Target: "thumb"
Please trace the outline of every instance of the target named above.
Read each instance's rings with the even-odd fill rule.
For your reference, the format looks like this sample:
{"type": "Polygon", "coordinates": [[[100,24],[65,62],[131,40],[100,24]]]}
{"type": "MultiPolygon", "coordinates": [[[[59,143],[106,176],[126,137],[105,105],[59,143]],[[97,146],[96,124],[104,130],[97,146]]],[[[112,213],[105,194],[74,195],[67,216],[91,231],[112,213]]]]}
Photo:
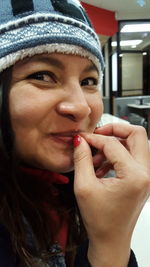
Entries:
{"type": "Polygon", "coordinates": [[[90,185],[91,184],[92,184],[93,177],[95,177],[95,173],[93,163],[92,155],[90,147],[84,138],[80,136],[75,136],[74,139],[74,164],[75,180],[74,182],[75,190],[81,189],[81,190],[90,185]]]}

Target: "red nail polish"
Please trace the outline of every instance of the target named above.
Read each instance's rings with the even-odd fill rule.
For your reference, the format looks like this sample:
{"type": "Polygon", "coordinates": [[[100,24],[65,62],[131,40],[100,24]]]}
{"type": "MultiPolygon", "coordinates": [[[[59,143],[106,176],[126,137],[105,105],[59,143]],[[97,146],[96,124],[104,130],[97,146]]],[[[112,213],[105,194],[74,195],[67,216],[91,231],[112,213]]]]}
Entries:
{"type": "Polygon", "coordinates": [[[95,131],[99,129],[101,127],[96,127],[94,131],[95,134],[95,131]]]}
{"type": "Polygon", "coordinates": [[[75,148],[80,145],[81,141],[81,137],[79,135],[75,135],[73,138],[73,144],[74,148],[75,148]]]}

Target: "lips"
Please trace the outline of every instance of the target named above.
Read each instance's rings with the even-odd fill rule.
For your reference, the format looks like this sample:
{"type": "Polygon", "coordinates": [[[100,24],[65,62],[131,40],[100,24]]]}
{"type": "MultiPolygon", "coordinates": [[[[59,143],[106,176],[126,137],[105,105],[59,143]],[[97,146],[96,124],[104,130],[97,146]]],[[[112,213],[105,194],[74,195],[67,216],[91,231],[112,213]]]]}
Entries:
{"type": "Polygon", "coordinates": [[[72,144],[73,141],[73,137],[67,136],[56,136],[58,135],[54,136],[55,140],[56,138],[58,142],[60,141],[61,142],[69,144],[72,144]]]}
{"type": "Polygon", "coordinates": [[[55,141],[61,143],[68,144],[72,144],[73,142],[73,137],[81,132],[82,131],[73,131],[69,132],[65,132],[55,133],[51,133],[50,135],[53,139],[55,141]]]}

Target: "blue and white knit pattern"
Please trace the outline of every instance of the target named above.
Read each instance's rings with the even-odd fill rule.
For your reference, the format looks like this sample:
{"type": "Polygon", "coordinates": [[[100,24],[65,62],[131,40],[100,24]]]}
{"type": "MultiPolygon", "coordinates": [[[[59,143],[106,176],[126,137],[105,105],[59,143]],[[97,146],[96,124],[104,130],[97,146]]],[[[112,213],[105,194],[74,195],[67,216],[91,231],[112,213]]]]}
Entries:
{"type": "Polygon", "coordinates": [[[54,50],[54,44],[58,44],[56,51],[68,54],[68,50],[72,54],[78,54],[78,55],[90,58],[100,71],[104,66],[103,58],[100,45],[99,39],[92,26],[87,15],[82,6],[79,0],[20,0],[0,0],[0,72],[14,64],[19,60],[26,56],[36,55],[40,50],[43,54],[46,49],[48,53],[52,53],[54,50]],[[22,53],[26,53],[24,57],[22,55],[22,53]],[[71,49],[67,49],[69,45],[71,49]],[[34,50],[31,54],[31,49],[34,50]],[[66,44],[66,51],[64,48],[66,44]]]}
{"type": "MultiPolygon", "coordinates": [[[[59,19],[63,20],[61,16],[57,16],[57,21],[42,22],[30,24],[25,23],[25,27],[19,27],[19,25],[23,23],[23,20],[15,21],[15,25],[11,23],[5,26],[8,30],[3,33],[4,28],[0,27],[1,36],[0,49],[0,70],[3,70],[11,65],[11,61],[10,58],[12,53],[15,59],[14,53],[23,49],[31,48],[35,49],[35,46],[46,44],[65,44],[77,46],[82,48],[87,51],[93,55],[98,59],[97,62],[101,60],[102,56],[99,52],[100,50],[98,39],[95,33],[90,28],[85,31],[86,26],[82,23],[78,23],[78,27],[70,24],[66,21],[63,23],[59,22],[59,19]],[[13,27],[15,28],[10,31],[9,29],[13,27]],[[93,34],[89,34],[89,30],[91,33],[93,34]]],[[[41,20],[42,16],[40,15],[38,18],[37,14],[34,18],[36,20],[41,20]]],[[[69,19],[72,24],[74,23],[77,24],[76,20],[69,19]]],[[[31,20],[33,17],[29,16],[28,19],[26,17],[26,22],[31,20]]],[[[72,54],[79,54],[75,51],[72,46],[72,54]]],[[[36,49],[32,55],[37,53],[36,49]]],[[[67,54],[67,50],[62,52],[67,54]]],[[[44,19],[49,18],[45,15],[44,19]]],[[[82,57],[82,52],[80,54],[82,57]]],[[[19,60],[19,58],[16,59],[19,60]]]]}
{"type": "MultiPolygon", "coordinates": [[[[71,54],[77,54],[82,56],[83,49],[87,51],[95,57],[94,64],[97,60],[97,64],[98,69],[103,68],[103,60],[100,48],[100,44],[97,36],[94,31],[83,23],[75,20],[71,18],[68,18],[58,15],[53,16],[49,14],[37,14],[35,15],[31,15],[21,19],[16,20],[0,26],[0,33],[1,38],[0,47],[0,71],[2,71],[11,65],[12,61],[11,58],[14,57],[13,64],[22,58],[18,56],[17,52],[23,49],[33,48],[34,52],[32,55],[35,55],[38,51],[34,48],[42,45],[63,44],[72,45],[80,47],[80,52],[76,52],[77,49],[69,49],[69,51],[72,51],[71,54]]],[[[63,53],[67,53],[67,49],[66,52],[63,48],[63,53]]],[[[42,54],[44,53],[44,49],[43,52],[40,48],[42,54]]],[[[62,52],[60,46],[60,52],[62,52]]]]}

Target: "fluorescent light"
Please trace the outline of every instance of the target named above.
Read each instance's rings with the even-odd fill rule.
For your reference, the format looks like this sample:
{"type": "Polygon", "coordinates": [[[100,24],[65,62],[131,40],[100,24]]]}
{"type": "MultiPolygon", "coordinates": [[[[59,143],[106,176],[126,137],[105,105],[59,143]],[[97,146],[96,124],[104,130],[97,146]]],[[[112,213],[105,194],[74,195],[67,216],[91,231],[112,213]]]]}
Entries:
{"type": "Polygon", "coordinates": [[[143,52],[143,55],[147,55],[147,52],[143,52]]]}
{"type": "Polygon", "coordinates": [[[149,23],[145,24],[141,23],[139,24],[130,24],[124,25],[122,29],[121,28],[121,32],[150,32],[150,23],[148,24],[149,23]]]}
{"type": "Polygon", "coordinates": [[[146,0],[137,0],[137,4],[142,7],[146,4],[145,1],[146,0]]]}
{"type": "MultiPolygon", "coordinates": [[[[144,41],[142,40],[124,40],[126,41],[121,41],[120,44],[120,46],[134,46],[138,45],[144,41]]],[[[112,47],[116,47],[117,46],[117,42],[115,41],[111,43],[112,47]]]]}

